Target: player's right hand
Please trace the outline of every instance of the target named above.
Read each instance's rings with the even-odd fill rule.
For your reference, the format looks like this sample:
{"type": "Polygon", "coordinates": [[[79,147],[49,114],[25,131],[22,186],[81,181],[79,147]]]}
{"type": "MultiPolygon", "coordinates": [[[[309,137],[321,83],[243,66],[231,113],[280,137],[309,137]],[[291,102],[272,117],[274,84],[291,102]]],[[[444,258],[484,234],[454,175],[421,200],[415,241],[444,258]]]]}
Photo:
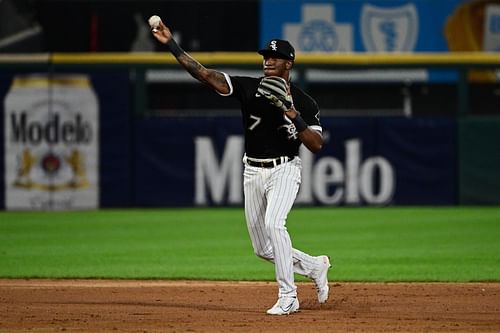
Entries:
{"type": "Polygon", "coordinates": [[[153,35],[157,40],[163,44],[166,44],[171,38],[172,40],[172,34],[169,28],[161,21],[160,20],[158,27],[155,29],[151,29],[151,31],[153,35]]]}

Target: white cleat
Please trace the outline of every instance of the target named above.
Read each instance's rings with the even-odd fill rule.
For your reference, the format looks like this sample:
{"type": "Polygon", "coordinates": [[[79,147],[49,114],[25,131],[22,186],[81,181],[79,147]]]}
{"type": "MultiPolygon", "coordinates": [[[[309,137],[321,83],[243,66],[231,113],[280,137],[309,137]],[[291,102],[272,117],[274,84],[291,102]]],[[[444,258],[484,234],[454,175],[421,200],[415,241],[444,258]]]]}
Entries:
{"type": "Polygon", "coordinates": [[[299,302],[297,297],[280,297],[274,306],[268,310],[267,309],[267,314],[272,315],[288,315],[292,313],[297,312],[299,309],[299,302]]]}
{"type": "Polygon", "coordinates": [[[310,277],[316,285],[318,301],[320,303],[324,303],[328,300],[329,294],[328,275],[328,271],[331,266],[330,261],[328,256],[324,255],[318,257],[319,261],[318,267],[314,269],[310,276],[310,277]]]}

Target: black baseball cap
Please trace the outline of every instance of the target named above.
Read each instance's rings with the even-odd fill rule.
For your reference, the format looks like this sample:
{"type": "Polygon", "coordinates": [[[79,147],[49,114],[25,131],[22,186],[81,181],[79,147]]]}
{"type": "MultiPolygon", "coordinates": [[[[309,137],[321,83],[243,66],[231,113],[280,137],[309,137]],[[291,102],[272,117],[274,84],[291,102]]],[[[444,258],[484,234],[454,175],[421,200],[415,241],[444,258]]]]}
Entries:
{"type": "Polygon", "coordinates": [[[295,49],[288,41],[279,39],[272,39],[267,43],[265,48],[259,50],[258,53],[264,56],[268,55],[273,56],[273,55],[282,58],[290,60],[295,60],[295,49]]]}

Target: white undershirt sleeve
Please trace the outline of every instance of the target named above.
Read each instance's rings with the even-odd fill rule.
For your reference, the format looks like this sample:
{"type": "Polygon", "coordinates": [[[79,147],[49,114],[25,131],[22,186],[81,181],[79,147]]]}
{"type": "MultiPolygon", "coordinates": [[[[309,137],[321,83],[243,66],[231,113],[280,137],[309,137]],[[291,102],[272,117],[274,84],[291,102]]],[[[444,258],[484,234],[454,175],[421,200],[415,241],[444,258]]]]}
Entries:
{"type": "Polygon", "coordinates": [[[222,96],[228,96],[232,95],[233,91],[233,88],[231,80],[229,75],[223,72],[222,72],[229,87],[229,93],[225,94],[221,93],[217,91],[218,94],[222,96]]]}

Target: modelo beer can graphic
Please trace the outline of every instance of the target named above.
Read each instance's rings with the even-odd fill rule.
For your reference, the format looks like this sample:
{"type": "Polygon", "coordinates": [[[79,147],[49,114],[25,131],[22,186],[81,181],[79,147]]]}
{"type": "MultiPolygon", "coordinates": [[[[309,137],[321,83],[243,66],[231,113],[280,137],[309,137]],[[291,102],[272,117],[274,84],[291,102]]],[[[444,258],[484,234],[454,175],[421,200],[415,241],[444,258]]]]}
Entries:
{"type": "Polygon", "coordinates": [[[89,77],[85,75],[31,75],[17,75],[13,80],[4,104],[5,148],[5,205],[7,209],[78,209],[97,208],[99,200],[99,164],[98,137],[99,129],[98,102],[89,77]]]}

